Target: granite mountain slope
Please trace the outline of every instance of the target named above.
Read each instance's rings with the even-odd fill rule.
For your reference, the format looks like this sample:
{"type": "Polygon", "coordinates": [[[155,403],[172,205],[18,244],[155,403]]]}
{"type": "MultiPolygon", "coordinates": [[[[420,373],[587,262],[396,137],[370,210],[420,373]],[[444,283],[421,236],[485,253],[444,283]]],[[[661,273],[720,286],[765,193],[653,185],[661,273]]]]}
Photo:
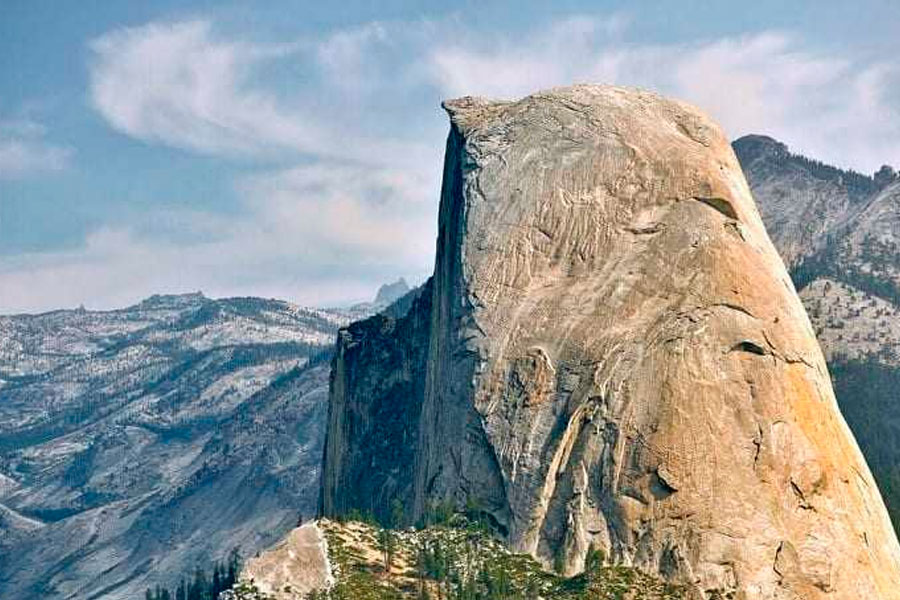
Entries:
{"type": "Polygon", "coordinates": [[[441,504],[478,509],[514,550],[528,553],[568,574],[580,570],[590,547],[599,547],[618,561],[690,586],[707,597],[843,599],[900,597],[900,548],[872,476],[836,405],[825,363],[802,305],[765,230],[732,150],[717,126],[694,107],[635,90],[598,86],[575,86],[536,94],[514,103],[465,98],[444,104],[452,119],[444,170],[435,271],[430,283],[405,317],[364,323],[341,334],[333,367],[322,506],[326,516],[353,508],[385,516],[388,500],[400,499],[413,521],[441,504]],[[361,469],[384,494],[346,486],[361,469]],[[403,452],[375,442],[387,434],[403,452]],[[392,399],[412,393],[418,396],[400,406],[392,399]],[[368,382],[385,382],[373,391],[368,382]]]}
{"type": "Polygon", "coordinates": [[[852,171],[845,171],[790,152],[785,145],[767,136],[749,135],[734,141],[733,146],[759,206],[769,233],[787,267],[794,268],[807,257],[814,254],[825,246],[828,236],[864,206],[880,188],[875,179],[852,171]]]}
{"type": "Polygon", "coordinates": [[[789,152],[783,144],[765,136],[747,136],[734,142],[734,147],[774,242],[779,249],[821,335],[826,335],[823,349],[828,357],[860,358],[869,355],[881,355],[880,361],[900,365],[898,337],[892,333],[890,315],[900,300],[900,180],[887,165],[872,177],[831,167],[789,152]],[[842,323],[850,329],[838,339],[833,330],[842,323]],[[864,335],[855,330],[858,323],[864,335]]]}
{"type": "Polygon", "coordinates": [[[349,322],[344,311],[306,310],[281,301],[246,298],[212,300],[196,295],[158,296],[126,309],[104,312],[78,310],[0,318],[0,597],[30,600],[143,597],[144,588],[157,583],[169,585],[198,565],[207,566],[237,547],[247,556],[270,544],[295,525],[299,514],[314,514],[317,499],[329,369],[320,354],[330,352],[338,327],[349,322]]]}
{"type": "Polygon", "coordinates": [[[885,166],[872,176],[845,171],[790,153],[785,145],[765,136],[748,136],[735,141],[734,147],[773,240],[785,258],[828,361],[840,407],[856,436],[883,493],[896,528],[900,529],[900,385],[900,182],[892,168],[885,166]]]}

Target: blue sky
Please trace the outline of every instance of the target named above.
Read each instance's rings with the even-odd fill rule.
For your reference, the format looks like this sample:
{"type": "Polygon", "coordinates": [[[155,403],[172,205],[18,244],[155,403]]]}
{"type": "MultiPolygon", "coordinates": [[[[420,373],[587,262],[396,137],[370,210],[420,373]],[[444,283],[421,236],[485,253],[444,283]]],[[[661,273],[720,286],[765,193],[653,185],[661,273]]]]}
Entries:
{"type": "Polygon", "coordinates": [[[130,304],[150,294],[201,290],[210,296],[253,295],[283,298],[304,304],[331,305],[369,298],[381,282],[401,276],[420,281],[432,267],[442,151],[447,125],[439,100],[467,94],[514,98],[542,88],[576,82],[604,82],[647,87],[694,102],[715,116],[733,138],[748,132],[769,133],[810,156],[870,173],[883,163],[900,164],[900,39],[896,34],[900,2],[827,2],[481,2],[151,2],[4,0],[0,12],[0,314],[78,306],[106,308],[130,304]]]}

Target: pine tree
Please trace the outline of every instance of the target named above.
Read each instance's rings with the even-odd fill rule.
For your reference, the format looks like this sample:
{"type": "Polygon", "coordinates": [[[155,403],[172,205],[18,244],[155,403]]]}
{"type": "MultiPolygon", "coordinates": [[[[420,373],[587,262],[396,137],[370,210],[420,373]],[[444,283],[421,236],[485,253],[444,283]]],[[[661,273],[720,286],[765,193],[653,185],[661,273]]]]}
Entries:
{"type": "Polygon", "coordinates": [[[222,582],[222,575],[221,577],[222,565],[218,562],[216,562],[213,569],[212,583],[211,587],[213,600],[217,599],[220,592],[223,591],[222,582]]]}
{"type": "Polygon", "coordinates": [[[391,526],[396,529],[398,529],[402,527],[404,523],[404,509],[402,501],[398,498],[394,498],[391,504],[391,526]]]}
{"type": "Polygon", "coordinates": [[[228,560],[227,574],[225,580],[226,589],[230,588],[236,583],[240,567],[240,556],[237,548],[234,548],[231,553],[228,560]]]}
{"type": "Polygon", "coordinates": [[[395,551],[396,541],[394,532],[384,528],[379,530],[378,541],[379,549],[383,552],[384,558],[384,568],[385,572],[390,572],[394,551],[395,551]]]}

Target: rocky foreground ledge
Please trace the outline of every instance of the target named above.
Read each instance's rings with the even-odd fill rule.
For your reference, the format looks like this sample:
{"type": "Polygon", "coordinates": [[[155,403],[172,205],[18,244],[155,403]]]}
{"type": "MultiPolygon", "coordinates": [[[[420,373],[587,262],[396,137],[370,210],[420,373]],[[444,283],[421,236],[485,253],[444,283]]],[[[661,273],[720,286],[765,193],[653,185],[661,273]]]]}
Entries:
{"type": "Polygon", "coordinates": [[[364,522],[322,520],[293,530],[282,543],[252,560],[244,568],[240,583],[223,595],[222,600],[419,600],[424,598],[506,600],[609,600],[627,598],[631,600],[684,600],[696,598],[686,589],[642,574],[634,569],[606,564],[604,556],[595,552],[587,572],[569,579],[546,571],[530,556],[512,553],[480,524],[456,515],[450,522],[421,529],[389,530],[364,522]]]}
{"type": "Polygon", "coordinates": [[[382,316],[342,331],[332,372],[322,507],[327,516],[370,511],[385,522],[395,501],[413,523],[437,505],[476,506],[507,546],[569,576],[585,569],[593,547],[617,564],[631,566],[708,598],[731,597],[746,600],[843,600],[900,598],[900,549],[875,483],[837,407],[823,357],[791,281],[764,228],[732,149],[718,126],[693,106],[638,90],[604,86],[577,86],[538,93],[513,103],[467,98],[444,103],[450,117],[434,276],[405,316],[382,316]]]}

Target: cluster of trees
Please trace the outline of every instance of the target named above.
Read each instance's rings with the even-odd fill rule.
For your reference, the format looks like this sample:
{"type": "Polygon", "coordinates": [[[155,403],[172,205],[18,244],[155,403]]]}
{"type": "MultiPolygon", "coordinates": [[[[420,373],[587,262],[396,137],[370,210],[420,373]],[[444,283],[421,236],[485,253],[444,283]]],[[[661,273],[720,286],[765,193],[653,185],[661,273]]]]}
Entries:
{"type": "Polygon", "coordinates": [[[889,276],[894,270],[893,265],[898,249],[884,244],[870,237],[865,240],[863,246],[865,254],[861,257],[872,267],[865,270],[844,259],[850,252],[843,241],[833,236],[829,236],[824,247],[820,252],[808,257],[791,270],[790,275],[798,291],[804,288],[817,278],[829,277],[843,282],[866,293],[900,305],[900,289],[889,276]]]}
{"type": "Polygon", "coordinates": [[[884,165],[874,174],[873,181],[881,188],[885,187],[898,179],[898,175],[894,168],[889,165],[884,165]]]}
{"type": "Polygon", "coordinates": [[[236,583],[240,568],[240,558],[237,550],[233,550],[226,561],[216,561],[209,575],[199,566],[190,577],[183,577],[178,584],[172,589],[157,585],[153,588],[148,588],[145,593],[145,600],[217,600],[222,592],[231,588],[236,583]]]}
{"type": "MultiPolygon", "coordinates": [[[[415,549],[414,593],[417,600],[531,600],[542,597],[588,598],[598,597],[596,585],[609,574],[604,571],[605,557],[602,551],[592,549],[587,555],[584,573],[572,578],[566,578],[546,573],[528,556],[512,555],[502,551],[493,552],[486,533],[468,531],[463,542],[456,537],[444,539],[439,536],[418,540],[415,549]]],[[[407,588],[404,592],[366,574],[352,586],[343,581],[331,589],[311,592],[305,596],[305,600],[399,600],[410,597],[411,590],[407,588]]],[[[414,573],[406,572],[407,578],[414,573]]],[[[246,596],[255,599],[260,596],[246,596]]]]}
{"type": "MultiPolygon", "coordinates": [[[[461,512],[451,502],[433,504],[418,525],[419,529],[430,528],[434,531],[454,531],[458,533],[447,537],[439,534],[421,536],[412,540],[406,538],[405,553],[415,561],[413,565],[417,599],[422,600],[525,600],[539,597],[544,575],[539,567],[528,558],[492,552],[491,540],[494,529],[490,521],[474,502],[469,502],[461,512]]],[[[345,516],[346,520],[363,522],[377,529],[376,544],[382,555],[384,577],[390,577],[398,554],[404,541],[399,530],[405,522],[404,506],[399,499],[391,501],[389,523],[379,523],[372,512],[352,510],[345,516]]],[[[331,589],[312,592],[306,596],[307,600],[355,600],[360,593],[358,580],[356,586],[339,584],[331,589]]],[[[373,598],[388,600],[404,597],[397,590],[377,584],[373,580],[371,588],[378,592],[373,598]]],[[[408,570],[406,576],[414,574],[408,570]]]]}
{"type": "Polygon", "coordinates": [[[476,536],[460,548],[435,540],[423,544],[418,550],[416,566],[420,600],[507,600],[514,600],[536,598],[540,596],[541,579],[533,574],[514,572],[510,564],[502,560],[479,560],[476,545],[480,539],[476,536]]]}
{"type": "MultiPolygon", "coordinates": [[[[794,163],[805,169],[817,179],[837,181],[845,187],[852,201],[856,202],[864,200],[877,192],[880,186],[873,176],[868,176],[853,170],[844,170],[798,154],[789,153],[789,159],[794,163]]],[[[879,178],[884,176],[879,174],[879,178]]]]}
{"type": "Polygon", "coordinates": [[[895,528],[900,532],[900,466],[896,460],[900,451],[900,404],[896,402],[897,391],[900,387],[900,369],[883,363],[873,358],[865,359],[833,361],[829,366],[842,413],[853,431],[879,486],[895,528]]]}

